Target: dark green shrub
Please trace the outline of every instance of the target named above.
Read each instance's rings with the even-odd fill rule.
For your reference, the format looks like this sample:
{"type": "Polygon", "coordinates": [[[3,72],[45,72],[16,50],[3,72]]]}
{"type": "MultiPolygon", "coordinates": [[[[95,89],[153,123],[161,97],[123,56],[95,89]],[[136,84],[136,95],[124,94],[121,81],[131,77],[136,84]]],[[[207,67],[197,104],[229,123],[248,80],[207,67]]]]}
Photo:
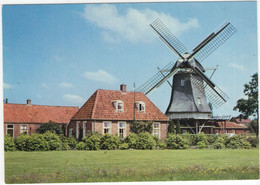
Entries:
{"type": "Polygon", "coordinates": [[[121,143],[123,144],[119,144],[119,149],[124,150],[128,149],[129,147],[128,143],[121,143]]]}
{"type": "Polygon", "coordinates": [[[43,134],[48,131],[50,131],[56,133],[58,135],[64,134],[63,133],[63,132],[59,124],[55,123],[51,121],[50,121],[47,123],[40,124],[42,125],[36,130],[37,132],[38,133],[43,134]]]}
{"type": "Polygon", "coordinates": [[[43,135],[44,134],[33,134],[27,138],[30,138],[27,140],[28,144],[27,142],[28,150],[26,151],[48,151],[49,149],[49,145],[47,141],[45,139],[43,135]]]}
{"type": "Polygon", "coordinates": [[[156,145],[156,149],[165,149],[166,148],[166,144],[162,141],[156,136],[153,136],[154,141],[155,139],[156,145]]]}
{"type": "Polygon", "coordinates": [[[85,150],[86,148],[86,143],[85,143],[81,141],[82,142],[77,143],[76,145],[76,149],[79,150],[85,150]]]}
{"type": "Polygon", "coordinates": [[[175,125],[173,120],[172,119],[169,123],[168,128],[168,134],[176,134],[176,131],[174,125],[175,125]]]}
{"type": "Polygon", "coordinates": [[[188,147],[187,141],[184,138],[177,134],[178,135],[170,134],[169,134],[165,140],[165,144],[166,144],[168,149],[187,149],[188,147]]]}
{"type": "Polygon", "coordinates": [[[221,142],[217,142],[213,143],[213,148],[216,149],[224,149],[225,147],[225,145],[221,142]]]}
{"type": "Polygon", "coordinates": [[[192,146],[196,145],[195,139],[196,135],[191,134],[187,133],[183,135],[180,136],[185,140],[186,140],[188,146],[192,146]]]}
{"type": "Polygon", "coordinates": [[[151,133],[153,128],[153,122],[143,121],[135,121],[131,124],[130,125],[130,131],[136,134],[139,134],[145,132],[151,133]]]}
{"type": "Polygon", "coordinates": [[[66,140],[66,142],[68,145],[70,149],[75,149],[78,142],[74,136],[69,136],[66,140]]]}
{"type": "Polygon", "coordinates": [[[176,134],[181,134],[181,128],[180,123],[181,122],[177,121],[176,126],[176,134]]]}
{"type": "Polygon", "coordinates": [[[15,145],[15,143],[13,137],[12,137],[8,134],[4,136],[4,150],[7,151],[15,151],[16,150],[15,145]]]}
{"type": "Polygon", "coordinates": [[[227,145],[230,141],[230,137],[224,134],[221,134],[219,137],[223,139],[224,141],[225,146],[227,147],[227,145]]]}
{"type": "Polygon", "coordinates": [[[202,149],[206,148],[208,146],[204,143],[206,142],[200,141],[199,141],[196,146],[197,148],[202,149]]]}
{"type": "Polygon", "coordinates": [[[250,143],[252,147],[258,147],[259,145],[259,138],[257,137],[249,137],[245,139],[250,143]]]}
{"type": "Polygon", "coordinates": [[[100,140],[100,149],[105,150],[113,150],[118,148],[119,144],[119,138],[116,136],[111,135],[107,134],[106,134],[102,136],[100,140]]]}
{"type": "Polygon", "coordinates": [[[101,136],[103,135],[98,132],[91,131],[87,131],[84,138],[87,138],[94,135],[99,137],[99,138],[103,137],[101,136]]]}
{"type": "Polygon", "coordinates": [[[83,138],[83,142],[84,141],[86,145],[86,149],[89,150],[97,150],[99,149],[100,141],[101,136],[96,134],[92,134],[94,135],[89,135],[83,138]]]}
{"type": "Polygon", "coordinates": [[[19,135],[14,141],[15,141],[15,146],[18,150],[23,151],[29,151],[29,146],[28,146],[29,144],[30,136],[23,134],[19,135]]]}
{"type": "Polygon", "coordinates": [[[144,149],[142,150],[149,149],[154,149],[156,147],[156,143],[154,139],[153,140],[153,136],[149,133],[145,132],[146,133],[141,133],[139,134],[137,139],[136,142],[136,149],[144,149]]]}
{"type": "Polygon", "coordinates": [[[249,149],[251,148],[251,144],[247,141],[240,135],[236,135],[232,137],[231,136],[229,143],[225,146],[228,148],[235,149],[240,148],[245,149],[249,149]]]}
{"type": "Polygon", "coordinates": [[[203,142],[207,147],[208,143],[208,142],[206,134],[205,135],[202,131],[201,133],[197,134],[195,138],[196,145],[198,145],[199,142],[203,142]]]}
{"type": "Polygon", "coordinates": [[[210,134],[211,135],[206,135],[208,144],[211,145],[214,143],[215,143],[219,136],[218,135],[210,134]]]}
{"type": "Polygon", "coordinates": [[[45,140],[48,144],[48,150],[61,150],[62,146],[62,141],[61,141],[59,136],[49,131],[48,131],[44,133],[43,136],[45,140]]]}
{"type": "Polygon", "coordinates": [[[129,148],[135,149],[136,147],[136,143],[138,136],[136,134],[132,133],[131,133],[125,138],[124,142],[128,144],[129,148]]]}

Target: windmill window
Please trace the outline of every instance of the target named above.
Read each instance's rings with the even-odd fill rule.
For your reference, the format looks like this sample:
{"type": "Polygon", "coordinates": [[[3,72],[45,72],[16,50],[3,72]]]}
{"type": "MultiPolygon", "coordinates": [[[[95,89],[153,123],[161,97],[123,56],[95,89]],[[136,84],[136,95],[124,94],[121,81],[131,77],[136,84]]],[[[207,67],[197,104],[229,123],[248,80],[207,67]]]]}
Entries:
{"type": "Polygon", "coordinates": [[[12,137],[13,137],[14,125],[7,125],[7,128],[6,133],[10,135],[12,137]]]}
{"type": "Polygon", "coordinates": [[[153,135],[158,137],[160,140],[160,123],[153,123],[153,135]]]}
{"type": "Polygon", "coordinates": [[[119,100],[116,100],[112,102],[114,107],[117,112],[124,112],[124,105],[123,101],[119,100]]]}
{"type": "Polygon", "coordinates": [[[201,100],[199,96],[197,99],[199,105],[201,105],[201,100]]]}
{"type": "Polygon", "coordinates": [[[126,135],[126,123],[124,122],[118,122],[118,135],[120,138],[124,138],[126,135]]]}
{"type": "Polygon", "coordinates": [[[136,107],[139,112],[145,112],[145,103],[141,101],[137,101],[139,102],[136,102],[136,107]]]}
{"type": "Polygon", "coordinates": [[[185,80],[183,79],[181,79],[181,86],[184,86],[185,84],[185,80]]]}
{"type": "Polygon", "coordinates": [[[111,134],[111,122],[103,122],[103,134],[111,134]]]}
{"type": "Polygon", "coordinates": [[[27,125],[21,125],[20,128],[20,133],[23,134],[27,134],[28,133],[27,130],[27,125]]]}

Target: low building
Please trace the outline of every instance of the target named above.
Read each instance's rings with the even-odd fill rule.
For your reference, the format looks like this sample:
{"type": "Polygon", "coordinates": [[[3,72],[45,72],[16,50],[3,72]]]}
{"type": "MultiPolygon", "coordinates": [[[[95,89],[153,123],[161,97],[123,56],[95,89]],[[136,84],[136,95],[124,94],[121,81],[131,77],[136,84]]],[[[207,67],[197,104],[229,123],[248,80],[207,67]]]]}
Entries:
{"type": "Polygon", "coordinates": [[[27,100],[27,104],[20,104],[4,103],[4,135],[9,134],[13,137],[16,138],[19,134],[26,133],[29,135],[36,133],[36,129],[39,128],[42,123],[47,123],[50,121],[57,123],[66,128],[66,126],[69,122],[72,117],[79,109],[78,107],[66,106],[56,106],[34,105],[31,104],[31,100],[27,100]]]}
{"type": "Polygon", "coordinates": [[[130,132],[130,125],[135,121],[145,121],[152,122],[153,129],[152,134],[157,136],[163,140],[166,138],[167,134],[168,123],[169,119],[141,92],[132,92],[126,91],[126,85],[122,84],[120,87],[120,90],[106,90],[98,89],[86,102],[72,118],[68,126],[68,135],[73,135],[77,138],[84,137],[88,131],[97,132],[104,134],[108,133],[109,134],[116,135],[123,138],[127,136],[130,132]]]}
{"type": "Polygon", "coordinates": [[[236,134],[244,134],[248,132],[249,130],[246,126],[240,125],[234,122],[228,121],[226,122],[217,122],[218,126],[214,127],[214,133],[217,134],[225,134],[225,133],[233,135],[236,134]]]}
{"type": "Polygon", "coordinates": [[[248,119],[243,119],[239,117],[233,117],[232,116],[231,121],[236,123],[242,126],[248,126],[251,122],[252,121],[249,117],[248,119]]]}

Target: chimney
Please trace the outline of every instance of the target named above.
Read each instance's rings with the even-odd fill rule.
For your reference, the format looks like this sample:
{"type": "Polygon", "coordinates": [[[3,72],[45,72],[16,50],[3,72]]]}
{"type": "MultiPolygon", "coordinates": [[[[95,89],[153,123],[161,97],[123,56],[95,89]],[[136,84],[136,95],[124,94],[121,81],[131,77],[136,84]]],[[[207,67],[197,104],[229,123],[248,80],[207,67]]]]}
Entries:
{"type": "Polygon", "coordinates": [[[31,105],[31,100],[29,99],[27,99],[27,105],[31,105]]]}
{"type": "Polygon", "coordinates": [[[126,93],[126,84],[121,84],[120,86],[120,90],[124,93],[126,93]]]}

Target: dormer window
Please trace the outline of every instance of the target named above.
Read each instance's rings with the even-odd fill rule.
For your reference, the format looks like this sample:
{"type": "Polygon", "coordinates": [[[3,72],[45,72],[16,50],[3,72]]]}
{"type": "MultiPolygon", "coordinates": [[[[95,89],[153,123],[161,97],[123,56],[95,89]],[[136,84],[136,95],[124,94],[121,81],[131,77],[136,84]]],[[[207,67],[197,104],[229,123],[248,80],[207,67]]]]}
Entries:
{"type": "Polygon", "coordinates": [[[119,100],[116,100],[112,102],[114,107],[117,113],[118,112],[124,112],[124,105],[123,101],[119,100]]]}
{"type": "Polygon", "coordinates": [[[137,101],[139,102],[136,102],[136,107],[139,112],[145,112],[145,103],[141,101],[137,101]]]}

